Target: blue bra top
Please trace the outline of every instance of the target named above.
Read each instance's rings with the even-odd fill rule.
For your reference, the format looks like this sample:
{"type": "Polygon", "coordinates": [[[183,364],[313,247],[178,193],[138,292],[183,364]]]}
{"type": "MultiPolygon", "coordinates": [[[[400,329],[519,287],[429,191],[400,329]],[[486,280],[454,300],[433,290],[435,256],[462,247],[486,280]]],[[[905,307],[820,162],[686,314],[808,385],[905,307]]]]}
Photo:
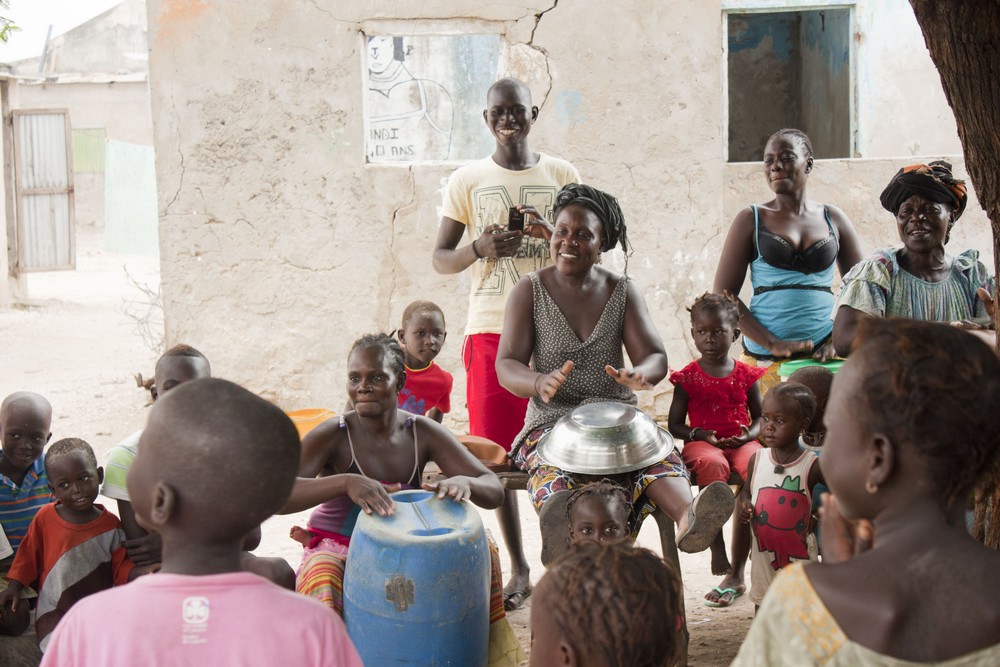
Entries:
{"type": "Polygon", "coordinates": [[[828,208],[824,205],[824,215],[829,228],[828,236],[797,252],[786,239],[769,231],[759,222],[757,206],[753,207],[757,232],[757,247],[759,255],[766,262],[775,268],[809,274],[821,272],[831,266],[835,261],[839,252],[839,243],[834,231],[828,208]]]}

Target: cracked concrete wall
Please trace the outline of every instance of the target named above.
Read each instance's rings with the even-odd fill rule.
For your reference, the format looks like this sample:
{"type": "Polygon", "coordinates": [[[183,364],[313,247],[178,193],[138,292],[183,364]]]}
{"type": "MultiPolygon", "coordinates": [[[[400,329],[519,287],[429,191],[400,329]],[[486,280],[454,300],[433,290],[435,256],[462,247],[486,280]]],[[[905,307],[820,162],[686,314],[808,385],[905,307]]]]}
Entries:
{"type": "MultiPolygon", "coordinates": [[[[208,354],[218,375],[237,381],[291,409],[322,406],[340,410],[344,404],[346,355],[351,342],[362,333],[397,328],[403,307],[415,298],[430,298],[443,306],[451,335],[438,361],[456,375],[451,426],[464,427],[464,375],[460,353],[469,285],[467,276],[438,276],[429,261],[440,218],[441,188],[456,164],[366,165],[363,131],[364,34],[500,33],[506,71],[527,80],[542,111],[531,137],[535,148],[571,160],[588,182],[620,197],[635,250],[627,270],[642,288],[674,365],[689,361],[687,302],[710,287],[733,205],[764,200],[763,185],[740,172],[755,165],[723,165],[721,11],[719,0],[644,1],[609,13],[606,3],[589,0],[481,3],[464,0],[393,3],[391,11],[360,0],[337,2],[260,0],[249,13],[241,4],[214,0],[148,0],[150,71],[158,179],[161,260],[167,343],[188,342],[208,354]]],[[[834,202],[850,210],[843,193],[866,198],[844,170],[834,202]]],[[[664,383],[644,399],[665,416],[670,386],[664,383]]],[[[624,269],[624,257],[614,252],[604,261],[613,268],[624,269]]],[[[482,108],[455,111],[479,115],[482,108]]]]}

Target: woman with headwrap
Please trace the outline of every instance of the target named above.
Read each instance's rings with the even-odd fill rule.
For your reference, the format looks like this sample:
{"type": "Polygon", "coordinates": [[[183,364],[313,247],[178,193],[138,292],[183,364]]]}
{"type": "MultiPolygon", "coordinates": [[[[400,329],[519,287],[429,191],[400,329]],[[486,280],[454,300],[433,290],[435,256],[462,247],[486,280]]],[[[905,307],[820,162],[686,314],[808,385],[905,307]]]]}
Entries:
{"type": "Polygon", "coordinates": [[[838,300],[832,339],[839,355],[846,356],[850,351],[858,323],[864,316],[905,318],[940,322],[987,321],[987,309],[977,292],[980,288],[992,295],[994,280],[974,249],[968,250],[954,257],[945,250],[953,225],[965,209],[968,197],[965,182],[954,177],[949,162],[936,161],[931,163],[907,166],[897,172],[880,196],[881,205],[895,216],[902,248],[877,250],[846,275],[838,300]]]}
{"type": "MultiPolygon", "coordinates": [[[[514,287],[507,303],[497,362],[497,374],[502,385],[516,395],[530,398],[524,427],[515,440],[514,464],[530,473],[528,491],[535,509],[541,511],[543,504],[558,508],[573,488],[591,480],[544,463],[537,456],[536,445],[558,419],[584,403],[615,401],[635,405],[635,390],[649,389],[664,378],[669,368],[665,351],[640,291],[632,281],[599,265],[601,254],[617,246],[629,252],[624,218],[616,198],[586,185],[569,184],[558,193],[555,206],[555,228],[549,245],[553,264],[523,278],[514,287]],[[623,345],[633,366],[624,365],[623,345]]],[[[656,505],[677,523],[677,545],[682,550],[692,552],[705,550],[733,510],[734,499],[731,490],[721,482],[707,487],[693,503],[687,471],[675,452],[671,452],[664,460],[616,480],[627,488],[634,505],[632,528],[637,533],[641,519],[656,505]]]]}

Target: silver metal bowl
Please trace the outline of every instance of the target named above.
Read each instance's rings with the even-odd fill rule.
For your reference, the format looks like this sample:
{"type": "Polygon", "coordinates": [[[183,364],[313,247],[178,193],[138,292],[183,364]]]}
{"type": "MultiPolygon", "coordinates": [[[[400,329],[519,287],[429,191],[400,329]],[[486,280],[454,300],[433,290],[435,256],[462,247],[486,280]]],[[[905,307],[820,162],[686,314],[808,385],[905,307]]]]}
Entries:
{"type": "Polygon", "coordinates": [[[664,459],[675,445],[672,436],[658,427],[652,419],[634,406],[616,402],[602,402],[582,405],[560,419],[538,444],[538,454],[545,463],[573,473],[593,475],[610,475],[638,470],[664,459]]]}

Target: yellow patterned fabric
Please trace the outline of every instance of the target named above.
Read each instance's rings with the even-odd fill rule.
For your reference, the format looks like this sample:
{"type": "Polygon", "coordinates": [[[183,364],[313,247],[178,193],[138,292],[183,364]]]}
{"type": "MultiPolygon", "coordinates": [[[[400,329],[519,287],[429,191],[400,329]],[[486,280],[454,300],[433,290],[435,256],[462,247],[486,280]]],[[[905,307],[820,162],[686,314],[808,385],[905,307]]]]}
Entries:
{"type": "Polygon", "coordinates": [[[1000,664],[1000,645],[988,648],[947,661],[935,663],[914,663],[879,654],[848,639],[816,593],[806,575],[802,563],[794,563],[781,571],[772,584],[754,619],[749,632],[732,667],[913,667],[924,664],[942,667],[991,667],[1000,664]]]}

